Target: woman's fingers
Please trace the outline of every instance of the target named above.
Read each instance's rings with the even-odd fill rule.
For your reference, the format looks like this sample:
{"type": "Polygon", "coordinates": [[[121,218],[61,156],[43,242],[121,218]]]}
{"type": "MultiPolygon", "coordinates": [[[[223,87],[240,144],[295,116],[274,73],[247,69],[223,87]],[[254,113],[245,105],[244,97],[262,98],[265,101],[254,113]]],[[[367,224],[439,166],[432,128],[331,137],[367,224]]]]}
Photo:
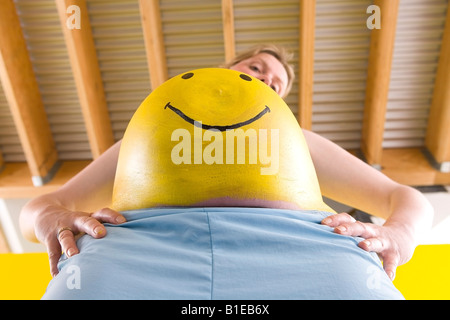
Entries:
{"type": "Polygon", "coordinates": [[[341,213],[337,214],[334,214],[329,216],[322,220],[322,224],[332,227],[336,227],[344,223],[353,223],[356,221],[353,217],[346,213],[341,213]]]}
{"type": "Polygon", "coordinates": [[[385,271],[391,280],[394,280],[395,276],[396,270],[399,264],[399,254],[395,250],[391,250],[391,247],[386,239],[382,238],[370,238],[362,241],[357,245],[366,251],[370,251],[378,253],[380,257],[383,262],[383,267],[385,271]]]}
{"type": "Polygon", "coordinates": [[[64,251],[68,257],[70,257],[78,253],[79,251],[77,247],[75,239],[74,234],[71,228],[66,226],[59,229],[53,237],[49,237],[48,241],[46,241],[46,245],[49,258],[49,263],[51,275],[54,277],[59,273],[57,265],[62,254],[64,251]]]}
{"type": "Polygon", "coordinates": [[[47,243],[46,242],[47,251],[49,259],[50,272],[53,278],[54,277],[59,273],[59,271],[57,267],[58,262],[61,256],[61,247],[59,243],[56,239],[56,238],[51,241],[47,243]]]}
{"type": "Polygon", "coordinates": [[[118,224],[125,222],[126,220],[124,216],[118,212],[113,210],[109,208],[104,208],[102,209],[97,211],[92,214],[91,217],[93,217],[100,221],[105,223],[118,224]]]}
{"type": "Polygon", "coordinates": [[[82,233],[88,234],[95,238],[103,238],[106,234],[106,229],[103,223],[119,224],[125,222],[126,220],[123,215],[109,208],[104,208],[91,214],[84,212],[73,212],[69,215],[63,221],[59,222],[60,226],[55,232],[54,236],[49,236],[46,242],[47,249],[49,257],[50,269],[52,276],[55,276],[58,272],[57,264],[61,256],[61,252],[63,252],[69,257],[78,254],[79,250],[76,243],[76,236],[82,233]]]}
{"type": "Polygon", "coordinates": [[[70,257],[78,253],[79,253],[79,251],[76,244],[75,237],[73,231],[69,228],[64,228],[59,230],[61,230],[62,231],[58,231],[58,240],[60,244],[62,251],[65,252],[68,257],[70,257]]]}
{"type": "Polygon", "coordinates": [[[377,230],[378,230],[373,224],[369,223],[365,223],[355,220],[353,217],[346,213],[339,213],[341,214],[332,215],[322,220],[322,224],[335,228],[334,231],[339,234],[351,236],[362,237],[366,239],[369,238],[376,237],[378,233],[377,230]]]}
{"type": "Polygon", "coordinates": [[[75,218],[74,224],[75,230],[74,228],[75,233],[80,233],[82,232],[90,235],[95,238],[103,238],[106,234],[106,229],[103,223],[119,224],[126,221],[124,217],[120,213],[108,208],[104,208],[88,215],[82,215],[75,218]]]}
{"type": "Polygon", "coordinates": [[[393,244],[393,240],[392,236],[389,236],[389,230],[384,227],[372,224],[373,223],[364,223],[356,220],[346,213],[339,214],[333,215],[322,220],[322,224],[334,227],[334,232],[344,235],[365,238],[357,245],[364,250],[377,253],[383,261],[383,268],[391,280],[395,278],[396,269],[399,264],[400,259],[400,255],[393,244]]]}
{"type": "Polygon", "coordinates": [[[78,216],[74,219],[73,224],[73,230],[76,234],[81,233],[85,233],[95,238],[99,238],[103,237],[106,233],[106,229],[100,221],[90,215],[84,215],[82,216],[78,216]]]}
{"type": "Polygon", "coordinates": [[[365,223],[358,221],[356,221],[356,222],[348,224],[342,224],[338,226],[335,228],[335,232],[340,234],[357,237],[361,237],[366,239],[379,236],[378,235],[378,228],[374,225],[369,223],[365,223]]]}
{"type": "Polygon", "coordinates": [[[398,267],[399,263],[399,259],[398,255],[391,254],[389,255],[385,255],[383,258],[383,267],[386,273],[392,281],[394,280],[396,272],[396,268],[398,267]]]}

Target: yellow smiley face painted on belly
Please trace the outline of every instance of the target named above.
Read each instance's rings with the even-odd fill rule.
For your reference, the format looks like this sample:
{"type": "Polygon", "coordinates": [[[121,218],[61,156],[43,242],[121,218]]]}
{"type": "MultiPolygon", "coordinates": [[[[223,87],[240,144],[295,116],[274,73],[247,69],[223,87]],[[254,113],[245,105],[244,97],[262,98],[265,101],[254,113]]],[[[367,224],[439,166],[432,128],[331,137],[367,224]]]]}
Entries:
{"type": "Polygon", "coordinates": [[[163,206],[248,206],[296,209],[311,209],[333,211],[323,202],[314,168],[301,129],[289,108],[273,90],[257,79],[233,70],[212,68],[195,70],[177,76],[167,81],[151,93],[143,102],[129,123],[122,142],[114,187],[112,207],[118,211],[163,206]]]}

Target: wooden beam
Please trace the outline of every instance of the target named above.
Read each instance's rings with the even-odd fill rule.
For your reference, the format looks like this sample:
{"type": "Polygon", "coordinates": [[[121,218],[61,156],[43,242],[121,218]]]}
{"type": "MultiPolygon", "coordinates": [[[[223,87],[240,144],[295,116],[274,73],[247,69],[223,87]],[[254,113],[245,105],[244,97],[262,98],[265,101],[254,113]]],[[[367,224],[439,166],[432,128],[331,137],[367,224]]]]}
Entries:
{"type": "Polygon", "coordinates": [[[234,17],[234,13],[233,0],[222,0],[222,19],[223,27],[224,41],[225,57],[225,61],[229,61],[234,58],[235,54],[235,40],[234,17]]]}
{"type": "Polygon", "coordinates": [[[431,108],[430,111],[426,137],[426,146],[439,170],[447,172],[450,172],[450,5],[447,9],[447,15],[445,25],[444,33],[442,38],[440,55],[437,70],[431,108]]]}
{"type": "Polygon", "coordinates": [[[114,143],[114,139],[102,80],[86,4],[86,0],[55,0],[57,7],[62,28],[66,43],[83,115],[92,154],[95,159],[110,147],[114,143]]]}
{"type": "MultiPolygon", "coordinates": [[[[438,171],[435,170],[428,162],[425,156],[420,148],[407,148],[395,149],[385,149],[382,156],[381,165],[381,172],[393,180],[399,183],[412,186],[417,186],[434,185],[438,171]]],[[[449,181],[450,175],[447,178],[449,181]]]]}
{"type": "Polygon", "coordinates": [[[394,46],[399,0],[377,0],[373,3],[380,8],[381,16],[381,29],[372,29],[371,33],[369,63],[366,86],[366,94],[362,134],[361,148],[368,163],[378,167],[381,163],[383,147],[382,147],[386,110],[388,95],[391,70],[391,65],[394,46]]]}
{"type": "MultiPolygon", "coordinates": [[[[385,149],[383,153],[382,163],[382,172],[386,175],[394,180],[404,184],[416,186],[423,185],[434,185],[439,184],[450,185],[450,173],[443,173],[436,170],[429,164],[421,148],[402,148],[398,149],[385,149]]],[[[26,163],[6,163],[4,169],[0,174],[0,198],[32,198],[55,191],[62,186],[79,172],[85,168],[92,161],[82,160],[76,161],[62,161],[60,168],[52,180],[42,187],[37,188],[32,185],[30,177],[30,171],[26,163]]]]}
{"type": "Polygon", "coordinates": [[[91,162],[87,160],[80,160],[76,161],[67,161],[61,162],[61,166],[54,176],[53,179],[43,186],[36,188],[31,182],[29,169],[25,163],[6,163],[4,169],[0,174],[0,198],[32,198],[55,191],[88,165],[91,162]]]}
{"type": "Polygon", "coordinates": [[[167,61],[165,51],[165,47],[163,34],[160,8],[159,4],[159,0],[139,0],[140,7],[140,11],[147,56],[148,65],[150,74],[151,85],[153,90],[163,83],[168,79],[168,74],[167,61]]]}
{"type": "Polygon", "coordinates": [[[4,169],[4,165],[5,165],[2,153],[1,154],[1,149],[0,151],[0,172],[4,169]]]}
{"type": "Polygon", "coordinates": [[[34,72],[13,0],[0,1],[0,75],[4,90],[27,161],[35,185],[41,185],[50,179],[58,163],[58,156],[34,72]]]}
{"type": "Polygon", "coordinates": [[[402,184],[413,186],[450,185],[450,173],[442,173],[433,168],[427,160],[422,148],[401,148],[399,149],[392,148],[384,150],[381,163],[382,167],[381,172],[392,179],[402,184]]]}
{"type": "Polygon", "coordinates": [[[316,1],[312,0],[308,1],[300,0],[299,23],[299,42],[298,83],[299,87],[298,94],[298,113],[297,117],[301,127],[305,129],[311,129],[312,125],[313,82],[314,70],[314,51],[315,29],[316,1]]]}

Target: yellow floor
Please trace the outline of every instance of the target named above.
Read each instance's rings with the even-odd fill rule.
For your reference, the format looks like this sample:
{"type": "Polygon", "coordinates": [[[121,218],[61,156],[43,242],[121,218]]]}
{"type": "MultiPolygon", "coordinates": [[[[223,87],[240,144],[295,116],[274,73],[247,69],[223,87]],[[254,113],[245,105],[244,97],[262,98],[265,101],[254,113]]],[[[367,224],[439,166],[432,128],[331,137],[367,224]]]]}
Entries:
{"type": "Polygon", "coordinates": [[[29,254],[0,254],[0,300],[29,300],[40,299],[44,293],[47,285],[51,278],[49,270],[48,257],[46,253],[31,253],[29,254]]]}
{"type": "MultiPolygon", "coordinates": [[[[421,300],[432,299],[450,299],[450,245],[422,245],[417,248],[411,261],[397,269],[397,275],[394,281],[395,286],[402,292],[406,299],[417,299],[421,300]]],[[[0,254],[0,300],[14,300],[21,299],[25,300],[34,299],[40,299],[44,292],[47,285],[51,278],[49,271],[47,253],[32,253],[30,254],[0,254]]]]}
{"type": "Polygon", "coordinates": [[[421,245],[417,247],[411,260],[406,264],[398,267],[396,277],[394,281],[395,286],[401,291],[406,299],[411,300],[450,300],[450,244],[444,245],[421,245]]]}

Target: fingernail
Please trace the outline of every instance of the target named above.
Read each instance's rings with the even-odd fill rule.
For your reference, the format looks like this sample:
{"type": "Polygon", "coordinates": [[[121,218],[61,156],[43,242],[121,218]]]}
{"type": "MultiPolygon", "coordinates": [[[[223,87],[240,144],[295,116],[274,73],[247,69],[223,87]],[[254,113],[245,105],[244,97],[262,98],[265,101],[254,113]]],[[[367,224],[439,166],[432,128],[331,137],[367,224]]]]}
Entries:
{"type": "Polygon", "coordinates": [[[329,218],[326,218],[321,222],[324,224],[329,224],[333,221],[329,218]]]}
{"type": "Polygon", "coordinates": [[[392,282],[395,278],[395,274],[392,272],[388,272],[388,275],[392,282]]]}
{"type": "Polygon", "coordinates": [[[104,232],[102,227],[97,227],[94,229],[94,233],[97,235],[102,235],[103,233],[104,232]]]}
{"type": "Polygon", "coordinates": [[[339,226],[335,228],[341,232],[346,232],[347,230],[348,229],[344,226],[339,226]]]}
{"type": "Polygon", "coordinates": [[[74,255],[75,254],[75,250],[72,248],[70,248],[66,253],[68,257],[70,257],[74,255]]]}
{"type": "Polygon", "coordinates": [[[122,223],[126,221],[126,219],[124,217],[120,216],[119,216],[115,219],[116,223],[122,223]]]}

